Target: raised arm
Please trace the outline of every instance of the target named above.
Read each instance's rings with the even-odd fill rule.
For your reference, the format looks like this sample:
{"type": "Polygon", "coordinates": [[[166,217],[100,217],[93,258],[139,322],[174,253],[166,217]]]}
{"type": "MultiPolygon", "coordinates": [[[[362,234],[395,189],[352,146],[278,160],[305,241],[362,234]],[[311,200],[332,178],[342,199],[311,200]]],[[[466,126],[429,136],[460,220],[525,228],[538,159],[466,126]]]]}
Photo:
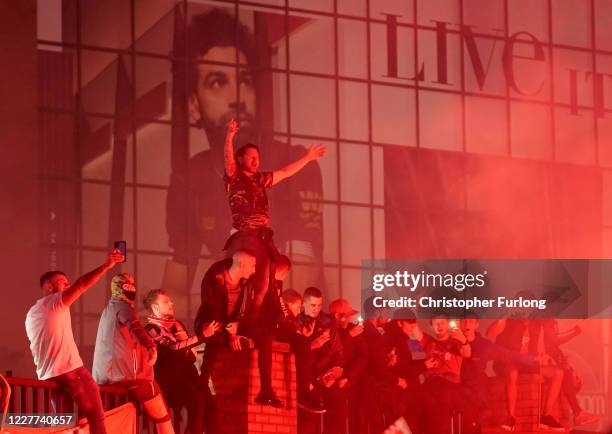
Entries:
{"type": "Polygon", "coordinates": [[[273,172],[273,181],[272,186],[294,175],[304,168],[308,163],[317,159],[325,155],[326,151],[326,147],[324,145],[316,144],[309,147],[305,155],[301,158],[280,169],[273,172]]]}
{"type": "Polygon", "coordinates": [[[123,261],[123,255],[115,248],[108,256],[104,264],[80,277],[76,282],[64,291],[62,293],[62,300],[63,304],[69,307],[72,304],[86,291],[97,282],[104,274],[107,271],[114,267],[116,263],[123,261]]]}
{"type": "Polygon", "coordinates": [[[228,177],[233,177],[236,172],[236,164],[234,156],[234,151],[233,142],[236,135],[239,129],[237,121],[235,119],[231,119],[229,124],[224,147],[224,153],[225,171],[228,177]]]}
{"type": "Polygon", "coordinates": [[[501,319],[496,320],[492,323],[491,323],[487,330],[486,334],[489,339],[494,339],[500,334],[503,332],[506,326],[507,321],[506,317],[501,319]]]}

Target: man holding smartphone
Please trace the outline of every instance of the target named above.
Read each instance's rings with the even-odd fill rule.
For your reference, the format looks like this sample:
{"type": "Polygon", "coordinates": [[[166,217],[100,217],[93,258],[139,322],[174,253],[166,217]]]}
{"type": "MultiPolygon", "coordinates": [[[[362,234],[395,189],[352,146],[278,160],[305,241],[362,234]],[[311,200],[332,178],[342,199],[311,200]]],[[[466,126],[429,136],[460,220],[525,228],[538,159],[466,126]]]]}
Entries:
{"type": "Polygon", "coordinates": [[[40,279],[40,285],[45,294],[27,313],[25,324],[30,346],[36,366],[37,375],[40,380],[53,380],[74,399],[80,411],[88,420],[91,434],[105,434],[104,413],[98,388],[89,371],[84,367],[73,336],[71,324],[70,306],[108,271],[125,258],[115,248],[102,265],[79,278],[74,284],[70,285],[66,274],[59,270],[45,272],[40,279]]]}

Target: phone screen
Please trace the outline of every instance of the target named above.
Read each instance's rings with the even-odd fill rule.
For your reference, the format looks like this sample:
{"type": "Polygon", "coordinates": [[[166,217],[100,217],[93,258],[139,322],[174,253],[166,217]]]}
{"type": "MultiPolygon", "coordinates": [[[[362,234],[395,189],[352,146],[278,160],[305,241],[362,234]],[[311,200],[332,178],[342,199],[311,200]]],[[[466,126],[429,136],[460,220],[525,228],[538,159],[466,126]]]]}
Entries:
{"type": "Polygon", "coordinates": [[[124,260],[121,262],[126,262],[127,260],[127,245],[126,241],[116,241],[114,244],[114,248],[120,251],[120,253],[124,256],[124,260]]]}

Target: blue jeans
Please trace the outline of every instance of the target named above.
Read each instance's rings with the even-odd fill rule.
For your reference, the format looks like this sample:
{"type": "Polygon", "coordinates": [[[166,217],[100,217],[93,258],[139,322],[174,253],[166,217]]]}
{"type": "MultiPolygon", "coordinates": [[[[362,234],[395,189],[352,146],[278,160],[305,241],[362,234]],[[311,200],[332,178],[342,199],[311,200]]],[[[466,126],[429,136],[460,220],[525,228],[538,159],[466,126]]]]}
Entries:
{"type": "Polygon", "coordinates": [[[60,389],[68,393],[78,406],[80,416],[86,417],[89,423],[91,434],[106,434],[104,422],[104,412],[98,387],[88,370],[84,366],[51,379],[59,384],[60,389]]]}

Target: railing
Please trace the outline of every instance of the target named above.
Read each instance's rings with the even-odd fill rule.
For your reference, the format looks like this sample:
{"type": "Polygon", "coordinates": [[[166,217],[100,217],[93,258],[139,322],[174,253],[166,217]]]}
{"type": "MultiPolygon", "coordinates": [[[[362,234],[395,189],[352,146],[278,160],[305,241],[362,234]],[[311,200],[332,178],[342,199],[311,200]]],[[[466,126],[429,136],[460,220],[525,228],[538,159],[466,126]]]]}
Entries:
{"type": "MultiPolygon", "coordinates": [[[[58,385],[53,381],[22,378],[8,376],[5,377],[11,388],[12,392],[9,403],[9,413],[35,414],[40,413],[64,413],[73,411],[75,405],[67,394],[61,392],[58,385]]],[[[115,386],[101,385],[99,389],[104,410],[107,411],[124,404],[129,401],[127,389],[115,386]]],[[[155,429],[153,424],[144,413],[138,410],[138,432],[154,433],[155,429]]],[[[179,411],[172,411],[175,433],[181,433],[181,415],[179,411]]]]}
{"type": "MultiPolygon", "coordinates": [[[[9,407],[9,413],[47,413],[56,412],[58,413],[69,412],[74,408],[73,404],[68,395],[59,391],[59,387],[54,381],[45,381],[13,377],[6,377],[12,391],[9,407]]],[[[128,402],[128,397],[127,390],[121,387],[109,386],[99,386],[104,410],[109,410],[128,402]]]]}

